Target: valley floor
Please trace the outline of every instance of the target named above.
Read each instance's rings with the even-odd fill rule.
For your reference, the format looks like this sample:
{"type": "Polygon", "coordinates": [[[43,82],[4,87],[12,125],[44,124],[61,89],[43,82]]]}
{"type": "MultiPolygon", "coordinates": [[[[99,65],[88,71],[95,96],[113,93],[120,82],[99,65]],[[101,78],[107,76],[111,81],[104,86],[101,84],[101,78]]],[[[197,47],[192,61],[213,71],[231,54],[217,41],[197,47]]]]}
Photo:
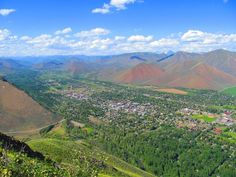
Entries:
{"type": "Polygon", "coordinates": [[[63,117],[63,121],[43,127],[35,136],[25,136],[18,134],[33,150],[38,151],[53,161],[61,168],[73,176],[79,175],[84,176],[198,176],[234,176],[236,172],[236,98],[218,91],[175,88],[162,89],[155,87],[147,87],[132,85],[122,85],[74,76],[61,72],[39,72],[32,71],[30,79],[25,72],[19,74],[6,76],[7,80],[26,92],[35,100],[53,113],[63,117]]]}

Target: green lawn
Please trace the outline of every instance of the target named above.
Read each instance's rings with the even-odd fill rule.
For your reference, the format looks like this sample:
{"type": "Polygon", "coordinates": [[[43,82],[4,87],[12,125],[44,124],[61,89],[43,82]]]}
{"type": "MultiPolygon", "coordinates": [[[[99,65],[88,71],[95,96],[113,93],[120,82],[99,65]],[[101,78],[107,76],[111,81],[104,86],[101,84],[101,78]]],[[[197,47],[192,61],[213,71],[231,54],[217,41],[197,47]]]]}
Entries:
{"type": "Polygon", "coordinates": [[[217,119],[216,118],[207,116],[207,115],[196,114],[191,116],[193,117],[191,118],[195,119],[202,120],[209,123],[213,122],[217,119]]]}

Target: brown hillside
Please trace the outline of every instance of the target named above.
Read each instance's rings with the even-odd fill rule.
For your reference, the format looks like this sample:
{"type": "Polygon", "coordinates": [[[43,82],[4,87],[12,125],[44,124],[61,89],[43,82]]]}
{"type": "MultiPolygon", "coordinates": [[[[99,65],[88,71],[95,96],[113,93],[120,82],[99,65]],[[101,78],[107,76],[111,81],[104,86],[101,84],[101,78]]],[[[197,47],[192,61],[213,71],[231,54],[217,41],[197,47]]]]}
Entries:
{"type": "Polygon", "coordinates": [[[46,110],[41,106],[37,103],[30,97],[22,91],[19,90],[13,86],[6,82],[2,81],[0,81],[0,131],[6,132],[13,131],[18,131],[35,129],[49,124],[57,121],[57,117],[56,119],[53,114],[46,110]]]}
{"type": "Polygon", "coordinates": [[[169,93],[172,93],[182,95],[186,95],[189,93],[187,92],[179,89],[171,88],[159,88],[161,89],[157,89],[157,91],[169,93]]]}
{"type": "Polygon", "coordinates": [[[220,49],[221,50],[217,50],[203,54],[199,59],[200,61],[205,63],[218,69],[225,72],[230,74],[236,76],[236,53],[220,49]]]}
{"type": "Polygon", "coordinates": [[[86,71],[87,65],[85,63],[76,61],[70,61],[70,62],[66,64],[66,70],[70,72],[72,74],[80,74],[86,71]]]}
{"type": "Polygon", "coordinates": [[[183,61],[185,62],[176,63],[176,64],[171,66],[171,69],[169,69],[165,70],[165,72],[161,77],[155,78],[146,82],[146,84],[153,85],[165,86],[169,86],[168,83],[173,82],[171,81],[177,80],[188,74],[189,70],[189,68],[192,68],[195,64],[196,66],[196,62],[192,61],[183,61]]]}
{"type": "Polygon", "coordinates": [[[192,62],[203,63],[216,68],[226,73],[236,76],[236,53],[220,49],[218,50],[200,54],[195,53],[179,52],[165,60],[159,63],[159,65],[167,71],[175,69],[175,68],[177,65],[192,61],[192,62]]]}
{"type": "Polygon", "coordinates": [[[159,77],[164,73],[164,71],[155,65],[148,64],[142,63],[141,63],[130,69],[121,73],[117,80],[120,82],[127,83],[140,83],[145,82],[149,80],[154,78],[159,77]]]}
{"type": "Polygon", "coordinates": [[[220,89],[226,86],[235,85],[236,83],[236,77],[217,69],[217,68],[207,65],[208,64],[199,63],[191,68],[186,72],[180,76],[176,79],[168,83],[169,86],[180,87],[194,88],[211,89],[220,89]]]}
{"type": "Polygon", "coordinates": [[[204,53],[199,53],[178,52],[170,56],[156,56],[152,54],[144,55],[129,55],[129,59],[127,55],[121,55],[116,59],[117,56],[112,57],[112,59],[108,61],[114,65],[103,65],[103,67],[96,75],[98,79],[113,81],[124,83],[131,83],[151,85],[155,85],[165,87],[173,86],[193,88],[197,88],[212,89],[216,90],[231,86],[236,85],[235,78],[236,80],[236,52],[231,52],[222,49],[204,53]],[[145,64],[141,59],[145,59],[145,64]],[[120,67],[120,63],[122,63],[122,67],[120,67]]]}

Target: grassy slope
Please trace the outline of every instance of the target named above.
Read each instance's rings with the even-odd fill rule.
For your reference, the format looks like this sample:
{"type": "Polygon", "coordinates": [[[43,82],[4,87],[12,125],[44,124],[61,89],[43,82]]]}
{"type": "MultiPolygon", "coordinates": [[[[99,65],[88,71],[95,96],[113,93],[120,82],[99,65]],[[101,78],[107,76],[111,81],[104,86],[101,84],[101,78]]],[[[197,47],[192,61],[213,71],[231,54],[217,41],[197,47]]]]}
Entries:
{"type": "Polygon", "coordinates": [[[3,158],[0,158],[0,171],[1,175],[6,176],[18,176],[16,175],[23,176],[36,176],[40,177],[47,176],[55,175],[59,176],[63,176],[67,173],[63,170],[57,169],[52,164],[42,161],[32,158],[26,156],[26,155],[18,153],[19,152],[9,151],[5,151],[1,148],[0,147],[0,152],[4,152],[4,156],[8,159],[8,161],[7,165],[2,165],[6,163],[3,158]]]}
{"type": "Polygon", "coordinates": [[[68,176],[68,174],[64,169],[55,166],[54,162],[49,159],[46,160],[43,155],[43,154],[33,151],[24,143],[16,140],[10,137],[0,133],[0,176],[4,177],[17,176],[36,176],[40,177],[49,176],[56,176],[61,177],[68,176]]]}
{"type": "MultiPolygon", "coordinates": [[[[84,141],[74,141],[70,140],[69,135],[65,127],[67,123],[63,122],[53,127],[50,131],[45,133],[42,138],[36,138],[28,142],[31,148],[49,156],[50,158],[59,163],[62,163],[65,168],[71,170],[72,172],[79,168],[86,170],[86,168],[93,168],[96,173],[97,171],[100,177],[115,176],[146,177],[153,177],[153,175],[142,170],[129,164],[118,158],[106,153],[95,147],[90,145],[84,141]],[[104,162],[106,168],[100,167],[104,162]],[[82,162],[78,161],[82,158],[82,162]]],[[[83,128],[89,128],[88,126],[83,128]]]]}
{"type": "Polygon", "coordinates": [[[234,87],[232,87],[224,89],[223,92],[224,93],[236,96],[236,86],[234,87]]]}
{"type": "MultiPolygon", "coordinates": [[[[90,167],[90,161],[101,162],[106,164],[106,168],[100,168],[99,173],[100,176],[126,176],[137,177],[154,176],[141,170],[135,167],[130,165],[123,161],[113,156],[109,155],[94,147],[82,141],[59,140],[55,139],[45,138],[40,139],[32,140],[28,142],[31,148],[38,151],[48,155],[51,158],[57,162],[61,162],[65,168],[69,169],[74,170],[79,166],[84,166],[84,158],[87,162],[90,167]],[[77,161],[82,157],[83,162],[77,161]]],[[[96,170],[96,167],[93,168],[96,170]]]]}
{"type": "Polygon", "coordinates": [[[51,163],[33,158],[29,157],[28,156],[18,152],[12,151],[6,151],[0,147],[0,153],[4,153],[4,157],[0,158],[0,176],[36,176],[40,177],[49,176],[63,176],[68,175],[66,171],[62,169],[58,169],[51,163]],[[5,161],[4,158],[8,158],[5,161]]]}

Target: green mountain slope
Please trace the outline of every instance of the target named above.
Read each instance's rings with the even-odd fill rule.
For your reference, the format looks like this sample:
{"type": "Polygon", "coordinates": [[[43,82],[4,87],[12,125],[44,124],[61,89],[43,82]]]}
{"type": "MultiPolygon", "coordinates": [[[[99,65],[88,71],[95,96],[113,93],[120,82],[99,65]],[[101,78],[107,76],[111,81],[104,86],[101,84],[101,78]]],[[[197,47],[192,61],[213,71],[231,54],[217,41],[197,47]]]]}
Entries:
{"type": "Polygon", "coordinates": [[[27,177],[36,176],[40,177],[49,176],[65,176],[69,174],[63,169],[59,167],[59,166],[49,159],[46,159],[43,154],[33,151],[29,146],[22,142],[16,140],[12,138],[1,133],[0,134],[0,176],[8,177],[15,176],[13,177],[23,176],[27,177]]]}
{"type": "Polygon", "coordinates": [[[43,138],[30,140],[28,143],[32,149],[36,150],[44,154],[47,154],[47,156],[55,161],[55,162],[59,163],[72,174],[77,174],[79,168],[89,176],[116,176],[145,177],[152,177],[153,175],[144,171],[125,162],[111,155],[106,153],[98,148],[90,144],[83,140],[77,141],[79,140],[71,140],[67,135],[65,130],[63,130],[63,126],[59,127],[53,129],[45,135],[44,133],[43,138]]]}
{"type": "Polygon", "coordinates": [[[227,88],[223,90],[224,91],[222,92],[227,94],[236,96],[236,87],[229,87],[231,88],[227,88]]]}
{"type": "Polygon", "coordinates": [[[40,176],[38,177],[53,176],[63,177],[70,176],[79,176],[83,177],[94,176],[102,176],[133,177],[151,177],[154,176],[137,168],[88,144],[86,142],[67,140],[48,138],[35,139],[28,142],[30,147],[26,144],[1,133],[0,134],[0,174],[3,176],[40,176]]]}

